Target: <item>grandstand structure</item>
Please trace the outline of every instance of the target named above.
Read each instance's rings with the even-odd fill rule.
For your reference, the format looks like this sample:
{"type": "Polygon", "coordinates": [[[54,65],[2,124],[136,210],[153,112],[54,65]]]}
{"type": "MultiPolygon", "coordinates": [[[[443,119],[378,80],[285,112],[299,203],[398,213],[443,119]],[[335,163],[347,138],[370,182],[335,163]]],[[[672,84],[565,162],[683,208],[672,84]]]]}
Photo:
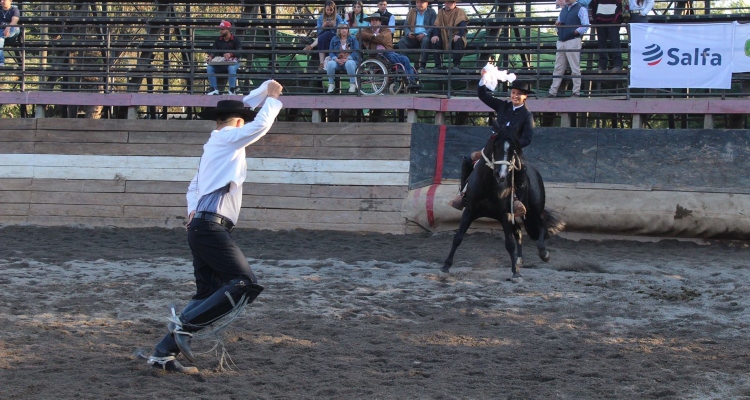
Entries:
{"type": "MultiPolygon", "coordinates": [[[[21,13],[22,36],[18,42],[6,44],[6,67],[0,75],[0,103],[21,105],[19,115],[45,115],[36,105],[53,104],[68,106],[67,116],[77,116],[79,106],[103,105],[108,116],[166,118],[175,113],[192,119],[196,107],[204,106],[208,100],[199,97],[207,92],[205,54],[218,33],[216,27],[222,19],[230,20],[244,43],[239,77],[242,93],[270,77],[283,83],[289,96],[301,96],[300,107],[289,110],[292,118],[325,119],[331,117],[306,106],[311,102],[303,97],[320,98],[326,85],[325,72],[318,70],[318,55],[314,52],[303,52],[302,47],[314,39],[316,19],[323,2],[284,0],[272,3],[255,0],[234,0],[205,3],[177,0],[140,2],[112,1],[16,1],[21,13]],[[130,113],[116,111],[119,106],[125,107],[130,113]],[[159,95],[148,100],[146,94],[159,95]]],[[[424,88],[417,96],[451,99],[474,96],[479,69],[490,60],[532,82],[538,94],[544,93],[551,83],[556,40],[554,22],[558,12],[551,1],[514,2],[485,0],[479,2],[458,2],[470,17],[469,41],[460,70],[420,74],[424,88]]],[[[694,99],[699,101],[743,99],[750,90],[750,74],[734,74],[731,90],[637,90],[629,88],[627,69],[617,73],[596,71],[595,55],[597,51],[592,29],[585,39],[582,57],[582,70],[584,85],[582,105],[568,107],[572,110],[601,108],[600,113],[610,113],[614,106],[602,100],[632,101],[645,98],[674,99],[694,99]]],[[[721,1],[657,1],[650,23],[750,21],[750,8],[728,8],[721,1]]],[[[386,115],[389,111],[376,108],[370,114],[363,104],[374,104],[361,98],[355,100],[349,95],[346,101],[335,102],[339,110],[351,109],[353,118],[360,120],[368,115],[386,115]]],[[[414,0],[392,0],[388,9],[396,15],[395,42],[401,33],[400,25],[414,0]]],[[[417,121],[435,110],[416,110],[412,113],[392,112],[395,119],[417,121]]],[[[730,108],[735,115],[729,125],[747,127],[746,117],[737,118],[742,103],[734,102],[730,108]]],[[[628,26],[621,27],[626,65],[628,57],[628,26]]],[[[349,11],[350,3],[337,3],[341,15],[349,11]]],[[[365,13],[376,11],[375,1],[365,5],[365,13]]],[[[546,112],[543,100],[535,112],[546,112]]],[[[564,125],[566,116],[557,115],[558,121],[564,125]]],[[[442,6],[442,2],[432,2],[431,7],[442,6]]],[[[577,120],[572,125],[589,123],[577,120]]]]}

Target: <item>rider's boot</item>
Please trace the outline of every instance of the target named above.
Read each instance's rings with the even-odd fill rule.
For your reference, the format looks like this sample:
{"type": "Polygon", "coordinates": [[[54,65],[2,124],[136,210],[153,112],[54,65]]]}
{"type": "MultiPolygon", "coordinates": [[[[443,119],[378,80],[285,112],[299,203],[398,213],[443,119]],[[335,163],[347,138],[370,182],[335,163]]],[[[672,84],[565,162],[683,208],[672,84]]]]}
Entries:
{"type": "Polygon", "coordinates": [[[459,192],[457,196],[449,203],[452,207],[460,211],[465,207],[465,187],[467,183],[469,177],[473,169],[474,164],[470,158],[464,157],[462,161],[461,179],[460,183],[459,192]]]}
{"type": "Polygon", "coordinates": [[[239,278],[231,281],[194,307],[183,311],[177,321],[170,327],[174,327],[173,334],[176,346],[188,360],[195,363],[195,357],[191,349],[191,342],[194,333],[218,320],[230,312],[245,296],[249,305],[263,291],[263,287],[252,282],[251,278],[239,278]]]}
{"type": "Polygon", "coordinates": [[[526,208],[522,202],[521,202],[516,194],[520,194],[522,198],[526,198],[525,194],[527,186],[527,179],[526,166],[524,162],[520,169],[516,171],[515,182],[515,188],[513,209],[514,211],[514,217],[521,217],[525,216],[526,212],[526,208]]]}

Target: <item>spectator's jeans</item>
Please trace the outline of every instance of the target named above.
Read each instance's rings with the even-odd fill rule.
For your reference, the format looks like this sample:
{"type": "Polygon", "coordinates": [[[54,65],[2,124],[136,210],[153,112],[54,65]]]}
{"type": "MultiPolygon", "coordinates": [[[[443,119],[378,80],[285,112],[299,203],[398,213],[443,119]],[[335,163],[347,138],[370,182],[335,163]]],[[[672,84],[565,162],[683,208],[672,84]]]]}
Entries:
{"type": "Polygon", "coordinates": [[[581,85],[580,62],[580,51],[582,47],[582,41],[580,37],[565,41],[556,41],[557,50],[554,69],[553,73],[554,77],[548,93],[554,97],[557,93],[562,81],[562,76],[566,72],[566,67],[570,66],[573,85],[572,94],[580,94],[581,85]]]}
{"type": "Polygon", "coordinates": [[[4,53],[3,49],[5,44],[6,39],[9,39],[19,35],[20,31],[20,28],[16,27],[11,27],[10,31],[10,35],[7,37],[0,37],[0,63],[4,64],[5,60],[4,53]]]}
{"type": "Polygon", "coordinates": [[[610,58],[612,61],[612,67],[617,68],[622,68],[623,64],[621,53],[620,33],[619,35],[620,27],[618,26],[608,26],[606,27],[597,27],[596,30],[598,44],[599,54],[598,68],[601,70],[607,70],[610,58]],[[613,52],[607,51],[609,49],[613,50],[613,52]]]}
{"type": "Polygon", "coordinates": [[[420,48],[421,52],[420,53],[418,66],[422,68],[426,67],[427,57],[427,50],[431,48],[431,44],[430,40],[431,38],[426,34],[421,41],[421,42],[414,38],[413,39],[407,36],[402,36],[398,44],[399,49],[403,50],[420,48]]]}
{"type": "Polygon", "coordinates": [[[356,76],[357,63],[352,60],[347,60],[343,66],[341,66],[335,61],[328,61],[325,67],[328,77],[329,84],[334,84],[334,78],[336,70],[341,70],[346,69],[348,75],[350,79],[350,83],[355,83],[356,76]]]}
{"type": "Polygon", "coordinates": [[[390,51],[381,53],[385,58],[393,64],[402,64],[404,67],[407,74],[408,81],[412,84],[416,84],[416,73],[414,69],[411,65],[409,58],[405,55],[390,51]]]}
{"type": "Polygon", "coordinates": [[[226,67],[228,74],[228,84],[229,88],[237,88],[237,71],[239,68],[239,61],[232,65],[222,66],[207,65],[209,84],[213,89],[218,90],[218,86],[216,74],[218,68],[220,73],[223,72],[224,67],[226,67]]]}

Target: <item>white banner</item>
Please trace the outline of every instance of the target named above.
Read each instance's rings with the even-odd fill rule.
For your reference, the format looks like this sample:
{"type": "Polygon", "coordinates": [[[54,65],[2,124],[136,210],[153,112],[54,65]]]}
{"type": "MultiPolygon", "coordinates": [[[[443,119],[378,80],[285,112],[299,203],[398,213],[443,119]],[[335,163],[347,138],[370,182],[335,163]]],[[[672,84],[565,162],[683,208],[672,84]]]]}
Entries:
{"type": "Polygon", "coordinates": [[[742,72],[750,72],[750,24],[739,24],[735,23],[734,48],[733,72],[737,73],[742,72]]]}
{"type": "Polygon", "coordinates": [[[661,24],[635,23],[630,25],[631,33],[631,88],[698,88],[729,89],[731,86],[734,28],[736,24],[728,23],[702,24],[661,24]]]}

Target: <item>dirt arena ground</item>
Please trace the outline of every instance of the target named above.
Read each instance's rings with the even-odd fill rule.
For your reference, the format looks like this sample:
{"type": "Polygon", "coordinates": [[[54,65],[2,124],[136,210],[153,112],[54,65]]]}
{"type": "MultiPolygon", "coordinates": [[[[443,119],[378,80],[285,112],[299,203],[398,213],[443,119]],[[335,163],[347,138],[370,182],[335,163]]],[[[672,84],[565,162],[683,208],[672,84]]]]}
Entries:
{"type": "Polygon", "coordinates": [[[224,335],[226,347],[234,363],[231,371],[218,372],[216,355],[199,354],[200,375],[189,376],[156,371],[134,355],[139,348],[147,352],[164,333],[169,303],[185,304],[193,292],[192,269],[184,231],[157,229],[90,229],[31,227],[0,228],[0,399],[625,399],[750,399],[750,249],[745,242],[719,242],[603,240],[597,236],[557,238],[550,240],[551,262],[541,263],[532,244],[527,246],[523,283],[511,283],[507,256],[499,236],[480,233],[468,236],[458,253],[451,275],[439,275],[440,266],[449,249],[452,234],[402,236],[305,231],[275,232],[241,229],[233,233],[266,289],[224,335]]]}

